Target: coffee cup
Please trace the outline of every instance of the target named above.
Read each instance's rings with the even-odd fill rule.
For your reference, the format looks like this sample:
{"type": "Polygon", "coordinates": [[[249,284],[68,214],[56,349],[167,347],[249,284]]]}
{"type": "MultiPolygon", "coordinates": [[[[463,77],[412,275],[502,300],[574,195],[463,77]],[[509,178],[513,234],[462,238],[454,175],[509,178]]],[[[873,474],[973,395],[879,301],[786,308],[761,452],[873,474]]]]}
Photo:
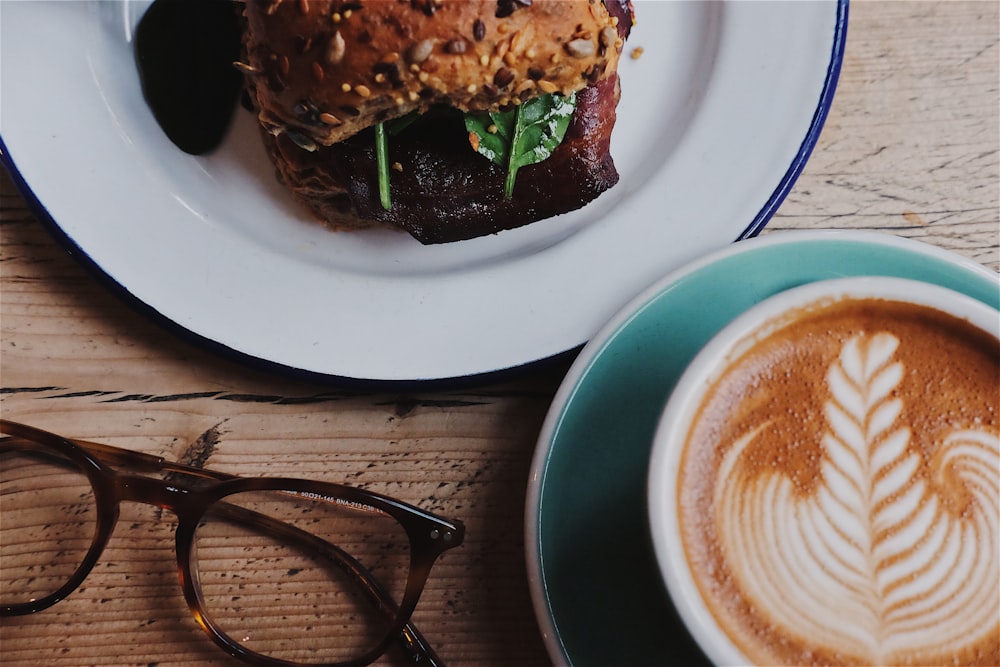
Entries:
{"type": "Polygon", "coordinates": [[[790,289],[758,304],[726,326],[692,361],[669,398],[654,436],[648,481],[649,521],[656,559],[673,604],[704,653],[716,664],[985,664],[1000,665],[1000,314],[986,304],[938,286],[895,278],[865,277],[828,280],[790,289]]]}

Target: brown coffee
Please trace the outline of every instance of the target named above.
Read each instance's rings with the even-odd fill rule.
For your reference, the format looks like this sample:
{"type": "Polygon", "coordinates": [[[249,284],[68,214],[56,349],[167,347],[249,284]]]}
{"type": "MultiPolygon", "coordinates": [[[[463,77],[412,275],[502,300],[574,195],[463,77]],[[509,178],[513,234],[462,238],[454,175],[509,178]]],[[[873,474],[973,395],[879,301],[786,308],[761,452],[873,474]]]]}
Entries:
{"type": "Polygon", "coordinates": [[[862,664],[1000,664],[1000,416],[1000,347],[997,340],[964,321],[930,308],[880,299],[858,299],[813,306],[784,319],[777,333],[751,342],[713,383],[700,408],[682,455],[678,500],[683,544],[698,587],[718,623],[748,658],[761,665],[862,664]]]}

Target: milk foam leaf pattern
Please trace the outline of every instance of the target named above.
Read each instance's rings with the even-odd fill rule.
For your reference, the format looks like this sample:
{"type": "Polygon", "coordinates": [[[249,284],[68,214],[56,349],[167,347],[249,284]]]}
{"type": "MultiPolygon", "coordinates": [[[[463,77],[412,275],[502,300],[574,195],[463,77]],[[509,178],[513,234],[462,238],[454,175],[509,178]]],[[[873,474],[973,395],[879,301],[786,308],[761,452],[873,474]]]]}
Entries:
{"type": "Polygon", "coordinates": [[[769,423],[748,432],[726,452],[715,488],[715,524],[729,564],[743,594],[772,624],[813,645],[847,648],[848,659],[869,664],[901,664],[912,655],[944,655],[994,631],[1000,615],[1000,597],[997,593],[1000,533],[1000,439],[995,432],[963,430],[948,433],[929,460],[911,445],[912,430],[900,421],[905,405],[893,395],[907,370],[894,357],[900,341],[888,333],[857,336],[846,343],[825,377],[831,395],[825,406],[826,431],[822,439],[821,479],[816,492],[804,496],[787,476],[774,470],[754,472],[744,454],[769,423]],[[964,508],[960,513],[948,508],[959,501],[964,508]]]}
{"type": "Polygon", "coordinates": [[[473,148],[496,164],[506,167],[505,198],[511,199],[517,173],[520,168],[546,160],[563,140],[576,107],[576,94],[565,96],[552,93],[533,98],[507,111],[465,115],[465,122],[473,148]]]}

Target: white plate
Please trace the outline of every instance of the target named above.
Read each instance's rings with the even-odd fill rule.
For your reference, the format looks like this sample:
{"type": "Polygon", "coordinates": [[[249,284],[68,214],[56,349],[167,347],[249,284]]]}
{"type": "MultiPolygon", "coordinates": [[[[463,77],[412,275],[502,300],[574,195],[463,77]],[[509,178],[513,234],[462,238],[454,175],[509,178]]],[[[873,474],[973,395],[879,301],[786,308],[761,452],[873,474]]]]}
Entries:
{"type": "Polygon", "coordinates": [[[583,210],[489,237],[428,248],[392,232],[332,233],[311,221],[275,180],[250,115],[241,111],[223,146],[210,156],[192,157],[176,149],[158,127],[141,96],[131,43],[132,32],[149,1],[4,2],[0,2],[0,150],[15,180],[72,249],[145,309],[208,346],[269,366],[342,379],[386,381],[433,380],[475,376],[545,359],[580,346],[628,299],[666,271],[761,228],[788,191],[812,149],[833,96],[846,32],[846,0],[803,2],[635,2],[638,22],[626,49],[643,48],[641,59],[622,58],[623,95],[611,149],[621,174],[620,184],[583,210]]]}

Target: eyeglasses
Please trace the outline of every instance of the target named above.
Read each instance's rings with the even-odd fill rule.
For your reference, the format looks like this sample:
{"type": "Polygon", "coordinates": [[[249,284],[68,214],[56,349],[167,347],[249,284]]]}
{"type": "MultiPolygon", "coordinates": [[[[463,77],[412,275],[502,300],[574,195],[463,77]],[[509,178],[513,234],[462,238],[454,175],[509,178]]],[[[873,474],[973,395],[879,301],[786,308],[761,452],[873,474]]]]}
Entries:
{"type": "Polygon", "coordinates": [[[320,665],[345,667],[371,664],[396,641],[413,663],[440,665],[439,659],[409,619],[435,561],[441,553],[462,543],[464,527],[392,498],[337,484],[286,478],[245,478],[168,462],[161,457],[96,443],[69,439],[25,425],[0,419],[0,567],[0,618],[37,612],[56,604],[83,582],[111,537],[122,500],[155,505],[176,514],[176,555],[183,593],[194,618],[220,648],[252,665],[320,665]],[[136,473],[161,473],[163,480],[136,473]]]}

